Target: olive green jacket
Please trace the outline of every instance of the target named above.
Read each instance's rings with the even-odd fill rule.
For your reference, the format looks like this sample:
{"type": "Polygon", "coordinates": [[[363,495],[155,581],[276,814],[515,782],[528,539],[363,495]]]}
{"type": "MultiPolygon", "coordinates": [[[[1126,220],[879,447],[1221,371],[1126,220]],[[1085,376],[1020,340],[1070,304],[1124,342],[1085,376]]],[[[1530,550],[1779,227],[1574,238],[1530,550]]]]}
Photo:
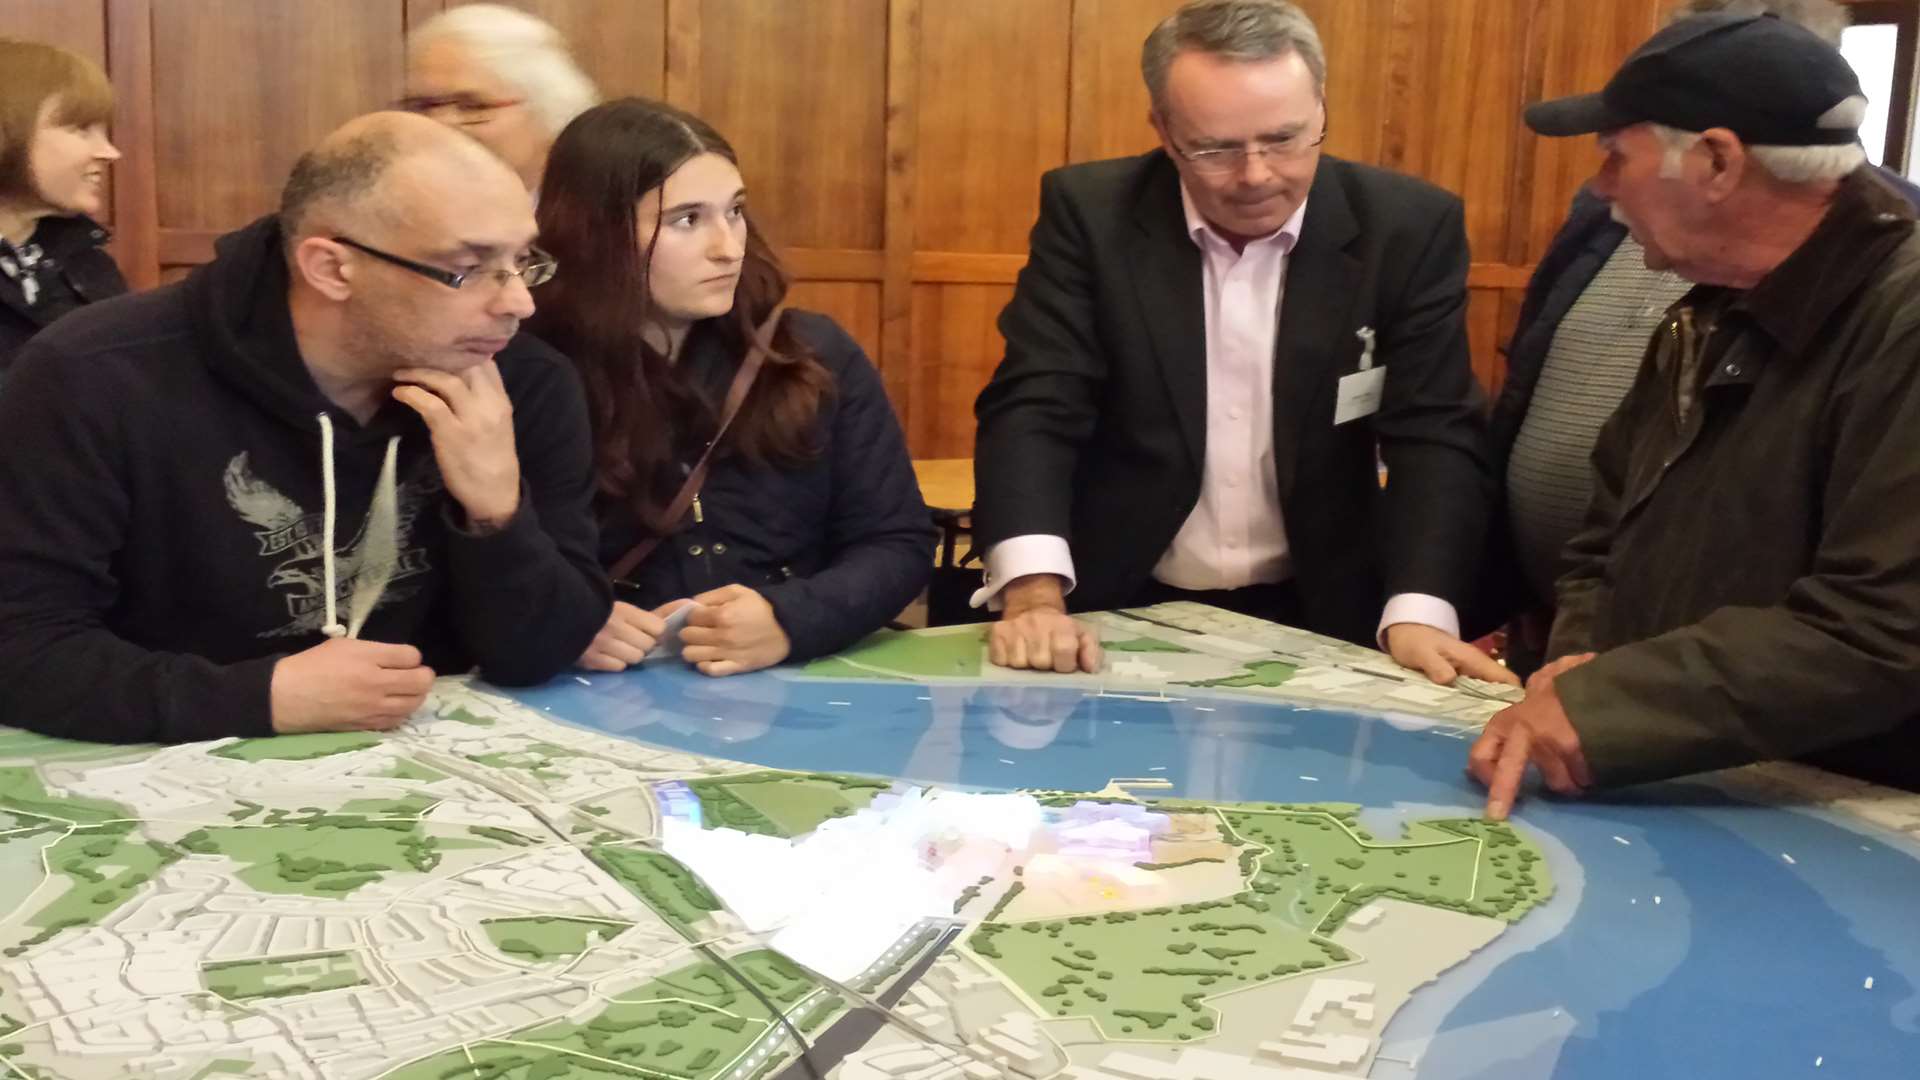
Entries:
{"type": "Polygon", "coordinates": [[[1628,784],[1764,759],[1806,758],[1885,782],[1920,782],[1920,316],[1920,241],[1908,203],[1864,168],[1843,181],[1826,216],[1808,240],[1759,284],[1745,292],[1702,286],[1687,294],[1651,342],[1635,387],[1603,430],[1594,453],[1595,489],[1586,529],[1569,544],[1549,656],[1599,650],[1599,658],[1558,678],[1557,690],[1599,785],[1628,784]],[[1693,404],[1681,417],[1675,372],[1679,311],[1719,313],[1699,352],[1693,404]]]}

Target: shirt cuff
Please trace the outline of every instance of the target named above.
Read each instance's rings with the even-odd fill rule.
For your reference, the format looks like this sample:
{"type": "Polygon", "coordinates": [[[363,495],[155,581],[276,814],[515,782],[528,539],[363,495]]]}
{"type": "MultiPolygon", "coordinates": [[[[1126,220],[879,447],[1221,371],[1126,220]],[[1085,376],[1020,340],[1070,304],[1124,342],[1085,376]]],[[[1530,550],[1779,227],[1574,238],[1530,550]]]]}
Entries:
{"type": "Polygon", "coordinates": [[[1412,623],[1430,626],[1456,638],[1460,637],[1460,626],[1456,608],[1446,600],[1429,594],[1403,593],[1391,597],[1385,607],[1376,635],[1377,643],[1382,650],[1387,649],[1386,632],[1389,627],[1403,623],[1412,623]]]}
{"type": "Polygon", "coordinates": [[[970,607],[977,608],[984,606],[990,611],[1000,611],[1004,605],[998,594],[1006,583],[1020,577],[1050,572],[1064,579],[1063,594],[1071,592],[1075,585],[1075,574],[1070,547],[1064,537],[1047,534],[1027,534],[1006,539],[989,548],[984,557],[985,570],[983,584],[970,598],[970,607]]]}

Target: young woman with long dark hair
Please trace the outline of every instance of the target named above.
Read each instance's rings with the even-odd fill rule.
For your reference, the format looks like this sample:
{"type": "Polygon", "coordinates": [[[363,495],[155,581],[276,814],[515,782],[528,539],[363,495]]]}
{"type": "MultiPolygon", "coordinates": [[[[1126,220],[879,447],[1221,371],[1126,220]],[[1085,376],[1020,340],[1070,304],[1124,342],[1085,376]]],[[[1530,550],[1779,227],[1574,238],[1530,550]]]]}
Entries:
{"type": "Polygon", "coordinates": [[[608,625],[580,660],[584,668],[614,672],[637,662],[655,647],[674,608],[696,603],[682,634],[683,659],[708,675],[726,675],[833,653],[883,625],[911,602],[930,576],[934,535],[900,430],[873,365],[849,335],[824,314],[780,310],[789,282],[749,213],[735,151],[699,118],[654,101],[626,97],[588,109],[555,142],[540,189],[540,240],[565,269],[543,293],[531,328],[574,360],[586,384],[593,427],[603,563],[614,572],[618,600],[608,625]],[[730,392],[739,406],[727,421],[730,392]]]}

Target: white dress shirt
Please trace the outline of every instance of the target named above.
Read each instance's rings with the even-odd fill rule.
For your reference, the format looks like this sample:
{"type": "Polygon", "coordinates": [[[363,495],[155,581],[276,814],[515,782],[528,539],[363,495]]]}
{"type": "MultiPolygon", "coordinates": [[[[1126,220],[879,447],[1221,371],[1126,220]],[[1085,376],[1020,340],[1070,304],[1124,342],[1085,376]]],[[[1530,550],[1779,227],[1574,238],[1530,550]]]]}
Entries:
{"type": "MultiPolygon", "coordinates": [[[[1183,590],[1230,589],[1289,580],[1293,569],[1275,472],[1273,409],[1275,343],[1290,254],[1297,243],[1307,207],[1305,201],[1277,231],[1247,242],[1240,251],[1201,217],[1182,184],[1182,201],[1188,234],[1202,255],[1207,403],[1205,450],[1199,501],[1153,569],[1154,579],[1183,590]]],[[[999,608],[998,592],[1006,582],[1029,574],[1052,573],[1062,577],[1071,591],[1075,578],[1071,553],[1065,538],[1044,533],[1010,537],[985,552],[986,584],[972,597],[972,605],[999,608]]],[[[1408,593],[1389,599],[1379,629],[1401,622],[1423,623],[1458,636],[1458,617],[1452,605],[1436,596],[1408,593]]]]}

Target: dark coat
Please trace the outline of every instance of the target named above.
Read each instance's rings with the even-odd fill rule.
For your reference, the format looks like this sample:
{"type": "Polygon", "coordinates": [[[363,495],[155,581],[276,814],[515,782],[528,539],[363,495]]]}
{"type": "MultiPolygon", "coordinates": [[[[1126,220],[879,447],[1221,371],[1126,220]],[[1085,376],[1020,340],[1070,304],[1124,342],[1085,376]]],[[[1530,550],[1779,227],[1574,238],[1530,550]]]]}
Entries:
{"type": "Polygon", "coordinates": [[[38,303],[28,307],[18,284],[0,274],[0,384],[21,347],[39,330],[75,308],[125,293],[128,287],[118,267],[105,248],[109,233],[87,217],[74,216],[42,218],[31,240],[42,248],[43,257],[38,267],[43,293],[38,303]]]}
{"type": "MultiPolygon", "coordinates": [[[[1612,219],[1609,204],[1583,187],[1575,196],[1566,219],[1530,277],[1516,325],[1506,350],[1506,374],[1489,421],[1489,455],[1496,486],[1496,515],[1488,539],[1481,592],[1468,636],[1493,629],[1510,617],[1531,609],[1552,607],[1552,597],[1534,596],[1523,575],[1514,570],[1517,558],[1507,517],[1506,479],[1511,453],[1527,414],[1544,365],[1561,322],[1627,235],[1627,228],[1612,219]]],[[[1874,171],[1914,207],[1920,208],[1920,188],[1888,169],[1874,171]]]]}
{"type": "Polygon", "coordinates": [[[215,259],[182,282],[88,306],[37,336],[24,350],[0,406],[7,451],[0,455],[0,720],[69,739],[168,742],[270,734],[272,673],[279,658],[323,643],[325,474],[318,414],[327,413],[336,432],[338,596],[347,593],[368,547],[363,536],[388,439],[397,436],[399,551],[390,584],[365,625],[365,639],[416,645],[437,673],[477,668],[493,682],[538,683],[573,664],[607,620],[612,600],[596,559],[585,395],[569,362],[531,336],[520,334],[495,358],[511,402],[522,487],[520,508],[502,529],[473,534],[443,483],[427,427],[411,409],[391,401],[363,426],[325,399],[301,358],[288,305],[288,276],[277,219],[270,217],[218,240],[215,259]]]}
{"type": "MultiPolygon", "coordinates": [[[[836,652],[887,624],[916,598],[931,576],[936,533],[919,490],[902,431],[876,369],[857,343],[828,316],[795,309],[786,315],[788,325],[833,377],[834,393],[816,422],[817,459],[796,467],[757,467],[723,453],[716,456],[701,492],[699,521],[690,513],[682,528],[656,548],[617,591],[619,598],[648,609],[730,584],[746,584],[766,597],[791,644],[790,660],[805,660],[836,652]]],[[[715,339],[695,329],[679,362],[718,402],[737,369],[738,358],[725,355],[715,339]]],[[[602,565],[611,565],[646,535],[628,508],[601,507],[602,565]]]]}
{"type": "MultiPolygon", "coordinates": [[[[1306,628],[1370,645],[1387,595],[1425,592],[1463,606],[1479,556],[1490,494],[1484,463],[1482,400],[1471,369],[1464,321],[1468,254],[1460,200],[1408,177],[1327,156],[1313,179],[1301,237],[1290,256],[1276,342],[1274,432],[1276,475],[1306,628]],[[1362,327],[1373,327],[1387,376],[1382,404],[1376,415],[1335,427],[1336,383],[1359,366],[1362,327]],[[1391,481],[1383,493],[1376,468],[1384,459],[1391,481]]],[[[1078,579],[1070,602],[1081,611],[1123,606],[1140,590],[1199,499],[1204,461],[1207,399],[1202,256],[1186,231],[1177,172],[1163,151],[1144,156],[1072,166],[1045,175],[1029,261],[998,324],[1007,342],[1006,356],[978,400],[976,541],[984,546],[1022,534],[1053,534],[1069,540],[1078,579]]]]}
{"type": "Polygon", "coordinates": [[[1549,656],[1600,650],[1598,659],[1561,675],[1555,684],[1599,784],[1622,784],[1772,758],[1800,757],[1885,782],[1920,785],[1920,477],[1920,242],[1910,205],[1865,168],[1845,180],[1823,222],[1802,246],[1754,288],[1742,292],[1697,286],[1682,303],[1722,309],[1700,361],[1704,383],[1683,422],[1676,424],[1671,334],[1663,329],[1633,388],[1602,431],[1595,453],[1595,493],[1587,527],[1570,543],[1549,656]]]}

